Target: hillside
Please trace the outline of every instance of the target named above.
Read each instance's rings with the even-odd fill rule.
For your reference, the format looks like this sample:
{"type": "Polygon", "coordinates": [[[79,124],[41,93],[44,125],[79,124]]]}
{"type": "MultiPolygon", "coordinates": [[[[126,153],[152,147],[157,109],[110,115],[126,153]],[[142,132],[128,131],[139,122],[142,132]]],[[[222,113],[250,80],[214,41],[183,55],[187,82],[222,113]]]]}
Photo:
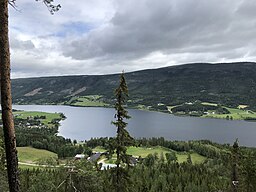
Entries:
{"type": "MultiPolygon", "coordinates": [[[[241,63],[209,64],[203,63],[199,63],[182,65],[162,68],[145,70],[127,73],[126,78],[128,84],[130,96],[129,105],[131,107],[152,106],[152,109],[166,110],[164,106],[181,104],[187,102],[193,102],[197,100],[205,102],[219,103],[231,107],[235,107],[238,105],[249,105],[249,109],[256,109],[256,63],[247,62],[241,63]]],[[[80,99],[87,99],[94,95],[99,103],[103,106],[109,104],[113,104],[113,92],[119,79],[118,74],[112,75],[94,75],[72,76],[44,77],[36,78],[12,79],[13,95],[13,103],[18,104],[72,104],[85,101],[80,99]]]]}

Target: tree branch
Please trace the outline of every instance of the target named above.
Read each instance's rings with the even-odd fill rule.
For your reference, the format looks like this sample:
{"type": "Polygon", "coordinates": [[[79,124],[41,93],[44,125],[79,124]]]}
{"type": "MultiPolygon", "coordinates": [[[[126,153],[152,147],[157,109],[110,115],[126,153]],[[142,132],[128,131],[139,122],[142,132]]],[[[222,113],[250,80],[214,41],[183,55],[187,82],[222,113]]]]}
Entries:
{"type": "MultiPolygon", "coordinates": [[[[60,4],[56,5],[51,4],[53,3],[53,0],[35,0],[38,1],[43,1],[43,2],[48,9],[51,14],[53,14],[58,11],[60,11],[58,10],[62,7],[61,6],[60,4]]],[[[17,0],[13,0],[15,1],[17,0]]]]}
{"type": "Polygon", "coordinates": [[[17,9],[16,0],[8,0],[8,4],[13,7],[16,11],[21,11],[17,9]]]}
{"type": "MultiPolygon", "coordinates": [[[[54,0],[34,0],[37,1],[42,1],[45,5],[51,14],[53,14],[58,11],[60,11],[58,10],[62,7],[61,6],[60,4],[56,5],[54,5],[52,4],[54,0]]],[[[17,9],[16,0],[8,0],[9,5],[13,7],[15,10],[20,11],[17,9]]]]}

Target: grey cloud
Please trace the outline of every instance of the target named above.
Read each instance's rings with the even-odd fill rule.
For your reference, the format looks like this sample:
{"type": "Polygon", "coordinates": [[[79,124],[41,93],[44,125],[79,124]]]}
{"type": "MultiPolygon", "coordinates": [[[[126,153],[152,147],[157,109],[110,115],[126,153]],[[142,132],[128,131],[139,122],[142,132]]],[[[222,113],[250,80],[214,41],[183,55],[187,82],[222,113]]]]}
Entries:
{"type": "Polygon", "coordinates": [[[25,41],[19,40],[15,38],[11,38],[10,43],[12,49],[19,49],[26,50],[30,50],[35,48],[35,46],[31,40],[27,40],[25,41]]]}
{"type": "MultiPolygon", "coordinates": [[[[39,9],[38,3],[33,4],[32,12],[26,11],[23,15],[27,14],[25,19],[14,13],[10,23],[24,23],[16,30],[16,34],[22,31],[37,43],[37,50],[31,51],[34,56],[27,54],[27,60],[21,62],[18,57],[14,62],[14,71],[17,75],[19,71],[23,73],[30,72],[35,75],[37,70],[46,74],[93,74],[102,74],[119,72],[123,69],[127,71],[159,67],[181,63],[202,62],[210,62],[248,60],[256,59],[256,11],[256,2],[243,0],[236,1],[230,0],[163,0],[159,1],[153,0],[134,0],[122,1],[114,0],[104,1],[103,6],[101,0],[88,0],[79,5],[71,1],[63,2],[62,10],[52,17],[43,6],[39,9]],[[62,34],[63,26],[71,22],[84,22],[94,26],[87,31],[83,30],[83,35],[78,25],[75,33],[67,29],[62,34]],[[39,51],[41,59],[35,61],[39,51]],[[56,66],[55,62],[62,63],[62,66],[56,66]],[[56,52],[56,54],[48,56],[52,52],[56,52]],[[59,56],[63,58],[54,58],[59,56]]],[[[23,50],[34,49],[32,41],[21,42],[12,37],[11,45],[12,49],[23,50]]],[[[23,58],[25,54],[21,53],[19,57],[23,58]]],[[[25,0],[28,4],[29,0],[25,0]]]]}
{"type": "MultiPolygon", "coordinates": [[[[242,46],[244,41],[240,43],[242,34],[248,30],[247,24],[240,32],[233,31],[233,28],[240,24],[236,22],[236,14],[239,9],[240,4],[230,0],[223,1],[217,0],[211,1],[197,0],[192,1],[178,0],[174,1],[164,0],[160,3],[153,0],[135,1],[132,0],[127,3],[122,4],[118,4],[116,12],[108,25],[103,29],[92,31],[90,34],[72,41],[63,51],[66,56],[71,56],[76,59],[85,59],[107,55],[115,57],[121,55],[130,55],[139,58],[155,51],[160,51],[167,52],[168,50],[173,53],[183,50],[187,50],[191,47],[197,47],[199,52],[204,52],[206,47],[218,45],[220,49],[227,49],[227,43],[229,48],[242,46]]],[[[245,18],[240,18],[243,22],[245,18]]]]}
{"type": "Polygon", "coordinates": [[[246,0],[242,1],[236,11],[238,14],[242,14],[241,15],[246,17],[250,20],[254,17],[256,17],[256,11],[255,13],[256,5],[255,1],[244,1],[246,0]]]}

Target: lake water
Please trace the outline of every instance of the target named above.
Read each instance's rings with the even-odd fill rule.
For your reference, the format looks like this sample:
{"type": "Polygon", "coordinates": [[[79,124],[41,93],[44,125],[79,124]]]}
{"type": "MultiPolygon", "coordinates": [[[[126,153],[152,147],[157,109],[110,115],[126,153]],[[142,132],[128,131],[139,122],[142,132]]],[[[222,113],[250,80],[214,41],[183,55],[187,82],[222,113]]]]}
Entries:
{"type": "MultiPolygon", "coordinates": [[[[228,143],[232,144],[238,137],[240,145],[256,147],[256,122],[240,121],[231,121],[219,119],[211,119],[191,117],[181,117],[163,113],[155,112],[151,112],[129,109],[129,114],[132,118],[128,120],[128,129],[131,135],[136,138],[145,137],[149,138],[152,137],[162,137],[173,140],[195,140],[206,139],[221,143],[228,143]]],[[[64,113],[67,118],[66,120],[62,121],[58,134],[68,138],[79,140],[87,140],[93,137],[104,137],[115,136],[115,128],[111,123],[114,118],[115,110],[108,108],[84,107],[58,106],[59,105],[14,105],[13,108],[15,109],[31,111],[58,112],[64,113]]]]}

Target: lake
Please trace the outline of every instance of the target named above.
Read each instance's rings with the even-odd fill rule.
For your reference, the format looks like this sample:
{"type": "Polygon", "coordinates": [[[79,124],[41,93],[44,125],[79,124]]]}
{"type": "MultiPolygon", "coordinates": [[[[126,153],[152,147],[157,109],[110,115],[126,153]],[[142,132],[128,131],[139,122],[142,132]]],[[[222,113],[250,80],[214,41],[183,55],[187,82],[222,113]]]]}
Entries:
{"type": "MultiPolygon", "coordinates": [[[[241,121],[233,120],[233,121],[218,119],[211,119],[192,117],[181,117],[158,112],[152,112],[129,109],[129,114],[132,118],[128,120],[128,129],[131,135],[136,138],[145,137],[149,138],[152,137],[163,137],[169,140],[196,140],[205,139],[220,143],[228,143],[232,144],[238,137],[240,145],[256,147],[256,122],[241,121]]],[[[110,108],[86,107],[76,107],[56,105],[13,105],[14,109],[30,111],[59,112],[64,113],[67,118],[63,121],[61,121],[61,125],[58,134],[68,138],[79,140],[87,140],[93,137],[106,137],[115,136],[115,127],[111,123],[114,119],[115,110],[110,108]]]]}

